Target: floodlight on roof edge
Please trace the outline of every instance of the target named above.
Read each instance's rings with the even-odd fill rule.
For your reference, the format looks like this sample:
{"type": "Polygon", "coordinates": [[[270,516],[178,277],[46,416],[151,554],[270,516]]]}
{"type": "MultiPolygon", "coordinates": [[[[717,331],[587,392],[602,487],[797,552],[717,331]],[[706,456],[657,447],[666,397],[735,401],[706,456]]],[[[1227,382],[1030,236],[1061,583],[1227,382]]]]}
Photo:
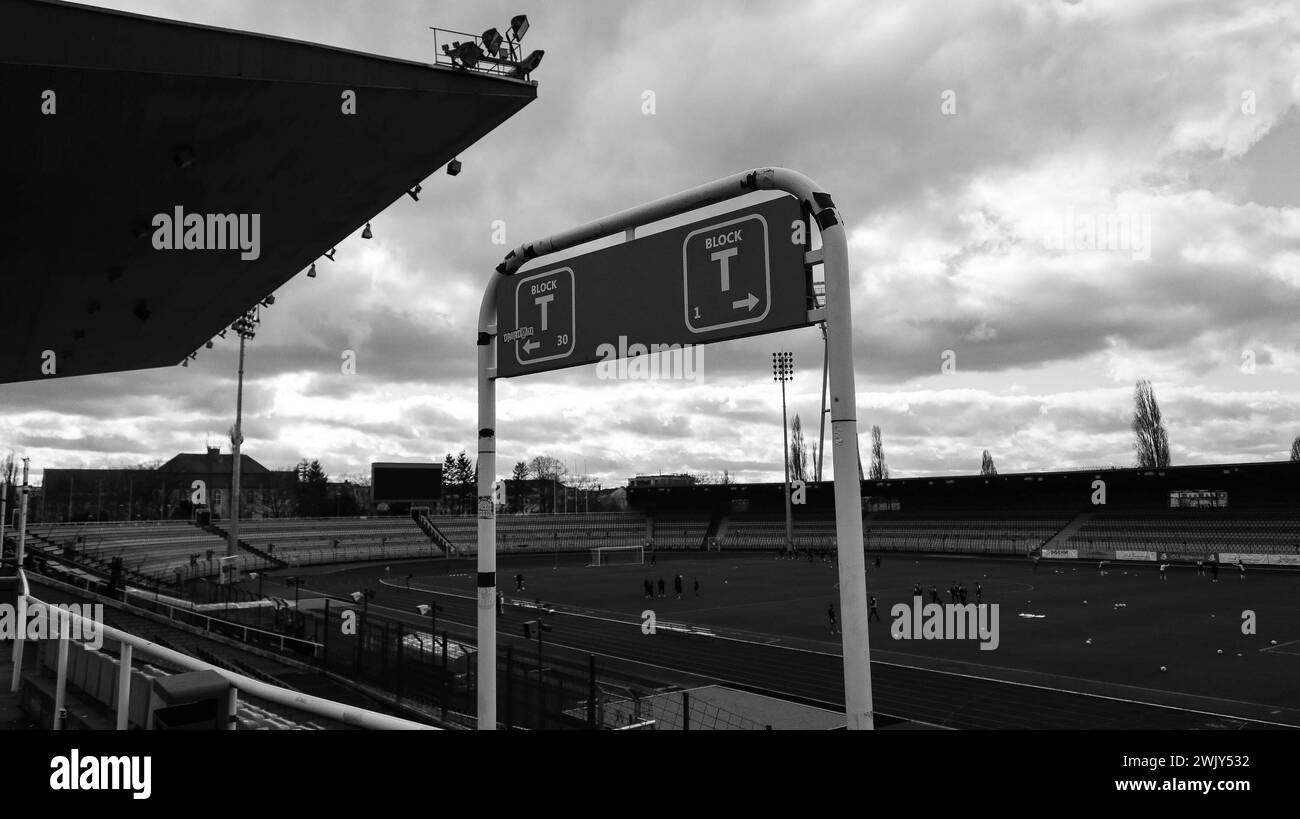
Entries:
{"type": "Polygon", "coordinates": [[[453,64],[466,69],[474,69],[484,56],[484,50],[476,43],[471,41],[453,43],[450,49],[444,48],[444,52],[453,60],[453,64]]]}
{"type": "Polygon", "coordinates": [[[526,79],[540,64],[544,55],[544,50],[535,50],[526,57],[515,64],[513,75],[522,78],[526,79]]]}
{"type": "Polygon", "coordinates": [[[373,239],[373,234],[370,222],[367,222],[363,231],[360,238],[367,239],[373,239]]]}
{"type": "Polygon", "coordinates": [[[514,16],[511,20],[510,34],[513,40],[517,42],[522,40],[529,28],[529,23],[527,15],[522,14],[514,16]]]}
{"type": "Polygon", "coordinates": [[[486,54],[492,57],[498,57],[502,48],[504,42],[504,38],[497,28],[493,27],[484,31],[481,37],[482,46],[486,54]]]}

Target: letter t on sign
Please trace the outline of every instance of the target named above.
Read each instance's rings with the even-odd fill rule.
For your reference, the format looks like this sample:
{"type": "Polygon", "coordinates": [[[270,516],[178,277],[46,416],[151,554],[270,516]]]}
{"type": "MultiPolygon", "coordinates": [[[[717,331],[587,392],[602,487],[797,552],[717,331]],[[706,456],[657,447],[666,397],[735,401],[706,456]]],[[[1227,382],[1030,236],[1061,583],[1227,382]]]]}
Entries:
{"type": "Polygon", "coordinates": [[[729,259],[738,255],[738,248],[733,247],[725,250],[713,253],[710,258],[714,261],[720,262],[721,266],[720,270],[721,276],[721,290],[724,292],[730,290],[729,273],[729,259]]]}
{"type": "Polygon", "coordinates": [[[548,328],[548,304],[554,300],[554,294],[548,294],[548,295],[537,297],[534,302],[541,307],[541,331],[546,331],[548,328]]]}

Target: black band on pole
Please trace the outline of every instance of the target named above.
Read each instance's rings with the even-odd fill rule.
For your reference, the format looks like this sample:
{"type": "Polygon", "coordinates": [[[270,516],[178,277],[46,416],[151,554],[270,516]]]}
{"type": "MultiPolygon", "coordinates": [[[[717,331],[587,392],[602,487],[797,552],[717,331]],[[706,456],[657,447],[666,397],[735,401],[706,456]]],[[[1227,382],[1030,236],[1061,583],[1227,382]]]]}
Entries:
{"type": "Polygon", "coordinates": [[[815,213],[814,217],[817,222],[820,229],[824,231],[839,223],[839,220],[834,209],[828,208],[815,213]]]}
{"type": "Polygon", "coordinates": [[[479,332],[477,338],[477,346],[486,346],[490,345],[492,336],[488,333],[484,332],[479,332]]]}
{"type": "Polygon", "coordinates": [[[480,439],[487,438],[494,438],[495,436],[494,429],[490,428],[481,428],[478,434],[480,439]]]}
{"type": "Polygon", "coordinates": [[[496,584],[495,578],[496,572],[478,572],[478,579],[477,584],[479,588],[487,588],[494,587],[496,584]]]}

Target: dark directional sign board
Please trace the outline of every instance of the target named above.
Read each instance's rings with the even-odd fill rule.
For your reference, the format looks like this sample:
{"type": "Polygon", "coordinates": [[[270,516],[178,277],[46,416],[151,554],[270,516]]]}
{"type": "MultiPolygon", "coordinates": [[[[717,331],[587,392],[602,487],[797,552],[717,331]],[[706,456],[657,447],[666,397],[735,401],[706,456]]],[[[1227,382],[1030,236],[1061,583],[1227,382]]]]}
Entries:
{"type": "Polygon", "coordinates": [[[498,292],[497,377],[509,377],[593,363],[641,346],[702,344],[809,325],[809,299],[800,204],[793,197],[785,196],[684,226],[518,273],[502,284],[498,292]]]}

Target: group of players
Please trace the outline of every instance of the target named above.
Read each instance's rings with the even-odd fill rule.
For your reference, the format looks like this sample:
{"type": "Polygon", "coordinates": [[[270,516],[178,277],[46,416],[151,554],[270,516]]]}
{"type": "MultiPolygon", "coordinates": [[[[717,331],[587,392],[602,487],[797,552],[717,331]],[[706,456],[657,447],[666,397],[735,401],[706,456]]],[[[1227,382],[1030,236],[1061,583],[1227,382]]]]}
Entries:
{"type": "MultiPolygon", "coordinates": [[[[968,590],[964,583],[954,582],[948,587],[947,592],[951,604],[965,605],[968,603],[968,590]]],[[[942,604],[940,593],[935,584],[929,584],[929,603],[942,604]]],[[[982,605],[982,585],[978,580],[975,584],[975,605],[982,605]]],[[[922,598],[926,596],[920,583],[915,583],[913,590],[913,598],[922,598]]]]}
{"type": "MultiPolygon", "coordinates": [[[[644,597],[652,599],[656,597],[656,584],[647,576],[643,582],[644,597]]],[[[674,579],[674,588],[677,599],[681,599],[684,592],[684,580],[682,574],[677,574],[674,579]]],[[[664,578],[660,576],[657,582],[657,598],[664,598],[666,586],[664,578]]],[[[697,576],[693,582],[694,595],[698,597],[700,592],[700,582],[697,576]]]]}

